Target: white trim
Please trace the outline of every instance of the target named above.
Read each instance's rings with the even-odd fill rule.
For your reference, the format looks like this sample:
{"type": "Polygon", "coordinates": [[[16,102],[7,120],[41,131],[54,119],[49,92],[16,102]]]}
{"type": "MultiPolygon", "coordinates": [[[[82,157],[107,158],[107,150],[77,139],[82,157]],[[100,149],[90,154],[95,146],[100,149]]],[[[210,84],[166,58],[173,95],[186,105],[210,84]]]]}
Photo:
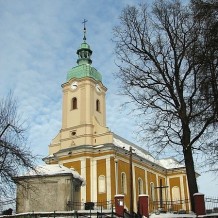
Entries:
{"type": "Polygon", "coordinates": [[[137,180],[138,188],[138,193],[139,195],[144,194],[144,188],[143,179],[140,177],[138,177],[137,180]],[[139,192],[141,190],[142,193],[139,192]],[[140,180],[140,184],[139,182],[140,180]]]}
{"type": "Polygon", "coordinates": [[[91,201],[93,202],[97,202],[97,192],[98,194],[97,185],[97,161],[92,159],[91,162],[90,171],[91,169],[91,179],[90,181],[91,185],[90,183],[91,195],[91,201]]]}
{"type": "Polygon", "coordinates": [[[118,192],[118,160],[115,160],[115,179],[116,179],[115,184],[116,188],[115,186],[115,193],[117,196],[118,192]]]}
{"type": "Polygon", "coordinates": [[[146,185],[145,190],[146,190],[145,195],[146,193],[149,197],[148,183],[148,176],[147,172],[149,171],[145,170],[145,187],[146,185]]]}
{"type": "Polygon", "coordinates": [[[149,188],[150,198],[153,200],[151,201],[156,201],[157,200],[156,197],[155,193],[155,189],[154,186],[155,188],[154,184],[155,185],[153,181],[151,182],[150,183],[150,190],[149,188]]]}
{"type": "MultiPolygon", "coordinates": [[[[85,177],[85,181],[87,179],[86,176],[86,158],[83,158],[81,161],[81,175],[84,179],[85,177]]],[[[87,185],[81,187],[81,202],[85,202],[87,201],[86,196],[86,186],[87,185]]]]}
{"type": "MultiPolygon", "coordinates": [[[[183,175],[180,175],[180,186],[181,196],[181,200],[185,200],[185,197],[184,192],[185,192],[184,188],[183,179],[183,175]]],[[[185,208],[186,206],[185,202],[183,205],[182,203],[182,208],[185,209],[187,208],[185,208]]]]}
{"type": "MultiPolygon", "coordinates": [[[[157,198],[157,199],[154,200],[160,201],[160,197],[159,190],[158,188],[154,188],[154,194],[156,191],[157,195],[156,194],[157,198]]],[[[160,177],[156,174],[155,173],[156,179],[156,187],[159,187],[160,186],[159,183],[158,177],[160,177]]],[[[155,187],[155,186],[154,185],[154,187],[155,187]]]]}
{"type": "Polygon", "coordinates": [[[136,181],[135,172],[135,166],[136,165],[132,164],[132,168],[133,178],[133,190],[134,200],[134,204],[133,208],[134,206],[134,211],[137,211],[137,206],[136,191],[137,191],[136,188],[135,179],[136,181]]]}
{"type": "MultiPolygon", "coordinates": [[[[65,160],[63,160],[59,161],[59,164],[63,164],[62,165],[66,163],[72,162],[81,161],[81,157],[79,158],[74,158],[70,157],[69,159],[65,160]]],[[[91,157],[84,157],[84,159],[89,158],[91,157]]]]}
{"type": "Polygon", "coordinates": [[[93,159],[97,161],[98,160],[105,160],[103,159],[107,160],[106,159],[114,156],[111,155],[101,155],[103,156],[96,157],[93,159]]]}
{"type": "Polygon", "coordinates": [[[167,177],[167,181],[166,179],[168,186],[167,197],[167,201],[171,201],[171,193],[170,195],[171,188],[169,180],[170,179],[168,175],[167,177]]]}
{"type": "Polygon", "coordinates": [[[127,177],[125,172],[123,171],[120,173],[121,177],[120,181],[121,187],[120,185],[121,189],[120,192],[125,195],[126,195],[128,190],[127,183],[127,177]],[[124,174],[124,178],[123,176],[124,174]]]}
{"type": "Polygon", "coordinates": [[[106,161],[106,185],[107,197],[107,201],[110,201],[111,199],[111,166],[110,157],[105,159],[106,161]]]}

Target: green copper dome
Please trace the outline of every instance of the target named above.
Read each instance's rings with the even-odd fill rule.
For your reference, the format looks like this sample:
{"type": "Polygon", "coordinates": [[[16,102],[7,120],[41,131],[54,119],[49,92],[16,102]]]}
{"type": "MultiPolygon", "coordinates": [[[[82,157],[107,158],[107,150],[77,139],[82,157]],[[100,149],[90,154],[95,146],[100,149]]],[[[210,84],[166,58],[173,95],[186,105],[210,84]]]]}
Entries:
{"type": "Polygon", "coordinates": [[[91,48],[90,48],[89,44],[87,44],[85,40],[84,41],[80,46],[80,47],[77,51],[78,58],[77,61],[78,66],[74,67],[68,71],[67,76],[67,81],[68,81],[72,78],[79,78],[90,77],[98,81],[102,81],[102,77],[100,73],[93,67],[91,66],[92,62],[91,58],[92,52],[91,48]]]}
{"type": "Polygon", "coordinates": [[[89,64],[82,64],[77,66],[72,68],[72,69],[68,71],[67,76],[67,81],[68,81],[72,78],[78,78],[78,79],[86,77],[90,77],[98,81],[102,81],[102,77],[100,73],[93,67],[89,64]]]}
{"type": "Polygon", "coordinates": [[[79,50],[82,49],[87,49],[91,50],[89,45],[85,42],[84,41],[81,45],[79,50]]]}

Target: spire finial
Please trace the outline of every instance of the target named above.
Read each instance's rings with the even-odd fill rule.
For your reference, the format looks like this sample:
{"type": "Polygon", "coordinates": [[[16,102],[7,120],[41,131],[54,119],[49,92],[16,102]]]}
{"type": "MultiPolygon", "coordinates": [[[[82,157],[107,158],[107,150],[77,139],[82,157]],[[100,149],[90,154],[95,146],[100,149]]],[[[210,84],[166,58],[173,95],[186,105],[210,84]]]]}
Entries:
{"type": "Polygon", "coordinates": [[[88,22],[88,20],[84,19],[84,21],[82,22],[84,25],[84,35],[83,40],[86,41],[86,22],[88,22]]]}

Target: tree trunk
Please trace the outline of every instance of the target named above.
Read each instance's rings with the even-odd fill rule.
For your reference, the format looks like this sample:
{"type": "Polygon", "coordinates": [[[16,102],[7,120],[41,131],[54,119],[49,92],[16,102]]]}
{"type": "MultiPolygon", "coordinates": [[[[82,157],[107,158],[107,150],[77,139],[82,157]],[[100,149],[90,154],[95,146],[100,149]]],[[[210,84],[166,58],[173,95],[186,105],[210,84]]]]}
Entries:
{"type": "Polygon", "coordinates": [[[183,151],[185,162],[187,177],[189,189],[190,199],[191,205],[191,209],[194,213],[195,212],[194,201],[194,194],[197,193],[198,193],[198,188],[197,184],[195,171],[194,167],[194,163],[193,158],[191,146],[188,146],[188,145],[184,147],[183,151]]]}
{"type": "Polygon", "coordinates": [[[198,193],[198,188],[196,178],[194,163],[193,158],[192,150],[192,146],[190,145],[191,133],[187,120],[188,119],[184,119],[182,123],[182,127],[183,131],[182,139],[183,151],[186,169],[187,178],[188,182],[189,192],[189,196],[191,204],[191,209],[194,213],[195,212],[194,199],[194,194],[197,193],[198,193]]]}

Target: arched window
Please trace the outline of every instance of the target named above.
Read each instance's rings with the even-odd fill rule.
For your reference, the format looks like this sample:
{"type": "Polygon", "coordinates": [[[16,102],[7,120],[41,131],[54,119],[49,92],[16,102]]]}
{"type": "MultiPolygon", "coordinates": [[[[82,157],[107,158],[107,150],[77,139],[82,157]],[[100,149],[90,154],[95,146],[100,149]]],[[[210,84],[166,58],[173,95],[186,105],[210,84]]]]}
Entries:
{"type": "Polygon", "coordinates": [[[96,103],[96,111],[100,112],[100,102],[97,98],[96,103]]]}
{"type": "Polygon", "coordinates": [[[138,178],[138,192],[139,196],[141,194],[143,194],[143,182],[141,178],[138,178]]]}
{"type": "Polygon", "coordinates": [[[122,194],[126,194],[127,192],[126,176],[126,175],[123,171],[121,174],[121,192],[122,194]]]}
{"type": "Polygon", "coordinates": [[[152,181],[150,184],[150,196],[152,201],[155,201],[155,193],[154,184],[152,181]]]}
{"type": "Polygon", "coordinates": [[[106,183],[105,176],[104,175],[100,175],[98,179],[98,192],[101,193],[105,193],[106,191],[106,183]]]}
{"type": "Polygon", "coordinates": [[[172,201],[180,201],[180,190],[178,186],[174,186],[173,188],[172,186],[172,201]]]}
{"type": "Polygon", "coordinates": [[[75,97],[73,98],[72,99],[71,106],[71,110],[77,109],[77,98],[75,97]]]}

